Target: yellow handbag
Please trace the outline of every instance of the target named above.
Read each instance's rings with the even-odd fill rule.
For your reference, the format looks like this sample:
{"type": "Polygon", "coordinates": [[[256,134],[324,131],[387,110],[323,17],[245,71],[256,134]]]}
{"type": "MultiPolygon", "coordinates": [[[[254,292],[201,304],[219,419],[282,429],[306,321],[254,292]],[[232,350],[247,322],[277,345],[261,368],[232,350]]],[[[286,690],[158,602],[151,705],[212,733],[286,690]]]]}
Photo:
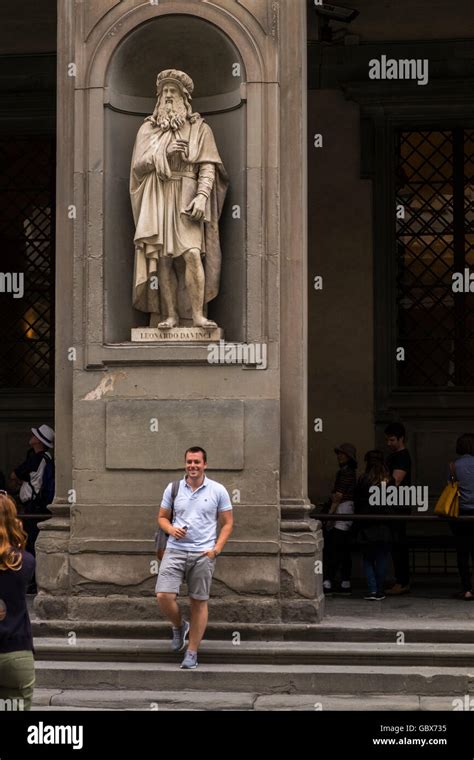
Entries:
{"type": "Polygon", "coordinates": [[[459,484],[456,478],[454,465],[451,461],[449,465],[451,474],[450,482],[446,485],[439,498],[435,507],[435,514],[446,517],[458,517],[459,513],[459,484]]]}

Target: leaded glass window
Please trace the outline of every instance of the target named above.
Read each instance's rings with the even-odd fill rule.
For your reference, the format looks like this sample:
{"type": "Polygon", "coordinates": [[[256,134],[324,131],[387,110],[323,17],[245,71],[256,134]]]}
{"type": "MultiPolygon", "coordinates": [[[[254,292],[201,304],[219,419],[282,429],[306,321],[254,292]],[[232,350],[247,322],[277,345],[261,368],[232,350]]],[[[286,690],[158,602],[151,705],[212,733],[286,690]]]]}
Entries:
{"type": "Polygon", "coordinates": [[[397,361],[398,386],[442,388],[474,386],[474,292],[453,293],[453,272],[463,272],[474,264],[474,129],[454,129],[411,131],[399,131],[398,138],[396,188],[397,206],[396,251],[397,255],[397,347],[405,348],[405,361],[397,361]]]}
{"type": "Polygon", "coordinates": [[[1,251],[0,294],[0,387],[5,388],[52,389],[54,381],[54,196],[55,152],[54,142],[48,136],[27,136],[19,138],[1,138],[0,143],[0,229],[1,251]]]}

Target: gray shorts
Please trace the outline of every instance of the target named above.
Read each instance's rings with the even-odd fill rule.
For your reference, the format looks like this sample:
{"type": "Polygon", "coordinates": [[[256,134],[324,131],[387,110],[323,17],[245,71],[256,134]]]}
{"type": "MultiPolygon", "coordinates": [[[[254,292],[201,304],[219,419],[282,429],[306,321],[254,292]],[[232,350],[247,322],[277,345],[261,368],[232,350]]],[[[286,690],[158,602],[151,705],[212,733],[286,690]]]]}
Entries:
{"type": "Polygon", "coordinates": [[[216,561],[201,553],[180,551],[167,549],[161,562],[155,589],[155,593],[169,593],[178,594],[182,583],[186,581],[189,597],[199,600],[208,600],[216,561]]]}

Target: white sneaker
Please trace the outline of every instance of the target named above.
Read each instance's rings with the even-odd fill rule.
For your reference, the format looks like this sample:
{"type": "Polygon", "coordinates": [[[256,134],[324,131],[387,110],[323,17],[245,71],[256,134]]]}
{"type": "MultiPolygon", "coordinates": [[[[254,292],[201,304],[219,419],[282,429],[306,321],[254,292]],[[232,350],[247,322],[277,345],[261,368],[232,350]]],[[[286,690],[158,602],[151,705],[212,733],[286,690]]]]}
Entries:
{"type": "Polygon", "coordinates": [[[198,664],[197,659],[197,652],[191,652],[188,650],[180,666],[181,669],[196,669],[198,664]]]}

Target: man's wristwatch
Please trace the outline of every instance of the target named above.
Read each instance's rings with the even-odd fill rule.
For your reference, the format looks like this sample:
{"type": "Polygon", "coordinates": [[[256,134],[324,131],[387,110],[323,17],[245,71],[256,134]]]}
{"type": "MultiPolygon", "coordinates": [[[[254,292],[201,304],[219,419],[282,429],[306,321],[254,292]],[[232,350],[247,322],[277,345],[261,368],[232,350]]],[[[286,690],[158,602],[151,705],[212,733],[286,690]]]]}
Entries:
{"type": "Polygon", "coordinates": [[[214,548],[215,558],[217,558],[219,556],[220,552],[215,549],[214,548]]]}

